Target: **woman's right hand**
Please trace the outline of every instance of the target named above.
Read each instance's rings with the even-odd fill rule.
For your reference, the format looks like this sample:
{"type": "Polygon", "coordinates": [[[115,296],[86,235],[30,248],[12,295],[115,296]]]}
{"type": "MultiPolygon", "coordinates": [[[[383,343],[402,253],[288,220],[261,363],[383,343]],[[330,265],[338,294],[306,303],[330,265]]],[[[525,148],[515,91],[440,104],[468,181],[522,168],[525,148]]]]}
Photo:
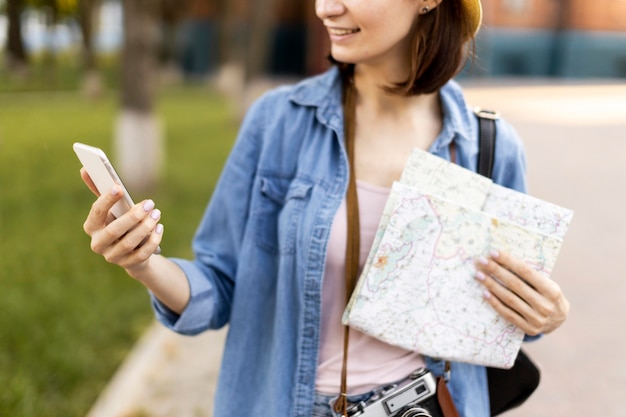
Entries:
{"type": "MultiPolygon", "coordinates": [[[[153,200],[145,200],[134,206],[122,216],[116,219],[110,212],[113,205],[123,197],[122,187],[114,186],[109,192],[99,196],[93,204],[83,227],[85,232],[91,237],[91,249],[96,253],[101,255],[109,262],[123,267],[131,276],[136,277],[146,268],[151,258],[158,250],[162,237],[163,227],[159,222],[161,215],[160,210],[156,209],[153,200]]],[[[99,195],[93,183],[85,171],[81,169],[81,177],[94,194],[99,195]]]]}

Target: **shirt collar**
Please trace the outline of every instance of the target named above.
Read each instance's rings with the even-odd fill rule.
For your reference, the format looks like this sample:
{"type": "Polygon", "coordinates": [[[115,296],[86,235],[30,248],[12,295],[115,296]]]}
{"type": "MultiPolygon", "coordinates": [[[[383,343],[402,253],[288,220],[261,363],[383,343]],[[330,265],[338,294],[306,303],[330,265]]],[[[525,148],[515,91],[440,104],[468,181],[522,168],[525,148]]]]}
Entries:
{"type": "MultiPolygon", "coordinates": [[[[323,74],[305,80],[296,85],[289,99],[296,104],[303,106],[317,107],[317,116],[320,122],[327,124],[339,131],[343,130],[343,118],[341,112],[341,78],[338,68],[334,66],[323,74]]],[[[432,151],[448,146],[454,140],[475,141],[474,125],[470,121],[471,111],[465,102],[461,88],[457,82],[451,80],[442,87],[439,94],[443,115],[443,130],[431,148],[432,151]]]]}
{"type": "Polygon", "coordinates": [[[433,145],[437,149],[449,146],[452,140],[475,141],[474,126],[471,122],[470,117],[471,111],[468,107],[463,96],[462,90],[457,82],[451,80],[442,87],[439,94],[443,115],[443,128],[441,133],[433,145]]]}
{"type": "Polygon", "coordinates": [[[317,107],[317,117],[321,123],[326,124],[338,131],[343,131],[341,76],[337,67],[333,67],[320,75],[309,78],[296,85],[289,98],[294,103],[302,106],[317,107]]]}

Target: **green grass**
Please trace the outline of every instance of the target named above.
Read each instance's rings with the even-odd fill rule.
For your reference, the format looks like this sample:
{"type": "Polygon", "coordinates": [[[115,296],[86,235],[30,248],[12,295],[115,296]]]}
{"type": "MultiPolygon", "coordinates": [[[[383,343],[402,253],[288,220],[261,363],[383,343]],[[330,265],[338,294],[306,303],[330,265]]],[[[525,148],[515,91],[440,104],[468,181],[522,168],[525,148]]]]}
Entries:
{"type": "MultiPolygon", "coordinates": [[[[71,148],[73,142],[82,141],[111,151],[113,125],[118,109],[118,96],[110,93],[98,102],[86,101],[79,93],[0,93],[0,388],[0,416],[83,416],[152,318],[147,293],[143,287],[90,251],[88,238],[81,229],[93,198],[78,176],[80,165],[71,148]]],[[[166,126],[167,160],[161,185],[152,196],[163,213],[165,230],[163,249],[167,256],[190,256],[190,241],[236,133],[237,125],[225,100],[204,88],[177,87],[161,92],[157,111],[166,126]]],[[[136,202],[147,196],[134,195],[136,202]]]]}

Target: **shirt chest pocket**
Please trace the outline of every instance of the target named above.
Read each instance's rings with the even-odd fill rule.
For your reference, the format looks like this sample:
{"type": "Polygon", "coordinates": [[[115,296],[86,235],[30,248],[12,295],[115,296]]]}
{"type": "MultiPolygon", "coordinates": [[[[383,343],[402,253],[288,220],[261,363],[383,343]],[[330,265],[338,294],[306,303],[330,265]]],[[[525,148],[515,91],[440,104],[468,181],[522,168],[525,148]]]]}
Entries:
{"type": "Polygon", "coordinates": [[[262,248],[274,253],[289,254],[295,252],[298,233],[302,227],[304,211],[311,194],[312,184],[298,179],[289,180],[282,178],[261,177],[257,203],[253,213],[255,225],[255,238],[258,245],[262,248]]]}

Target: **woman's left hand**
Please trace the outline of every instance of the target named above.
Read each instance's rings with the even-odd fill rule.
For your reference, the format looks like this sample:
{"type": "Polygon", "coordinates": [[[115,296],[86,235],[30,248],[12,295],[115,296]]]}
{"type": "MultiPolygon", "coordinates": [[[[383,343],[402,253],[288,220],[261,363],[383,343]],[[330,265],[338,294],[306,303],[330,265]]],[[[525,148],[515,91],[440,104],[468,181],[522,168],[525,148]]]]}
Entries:
{"type": "Polygon", "coordinates": [[[566,319],[570,308],[569,302],[563,294],[559,285],[541,273],[533,269],[524,262],[508,254],[492,251],[489,258],[483,257],[479,258],[476,263],[477,268],[476,279],[486,287],[484,297],[487,301],[499,314],[531,336],[551,332],[558,328],[566,319]]]}

